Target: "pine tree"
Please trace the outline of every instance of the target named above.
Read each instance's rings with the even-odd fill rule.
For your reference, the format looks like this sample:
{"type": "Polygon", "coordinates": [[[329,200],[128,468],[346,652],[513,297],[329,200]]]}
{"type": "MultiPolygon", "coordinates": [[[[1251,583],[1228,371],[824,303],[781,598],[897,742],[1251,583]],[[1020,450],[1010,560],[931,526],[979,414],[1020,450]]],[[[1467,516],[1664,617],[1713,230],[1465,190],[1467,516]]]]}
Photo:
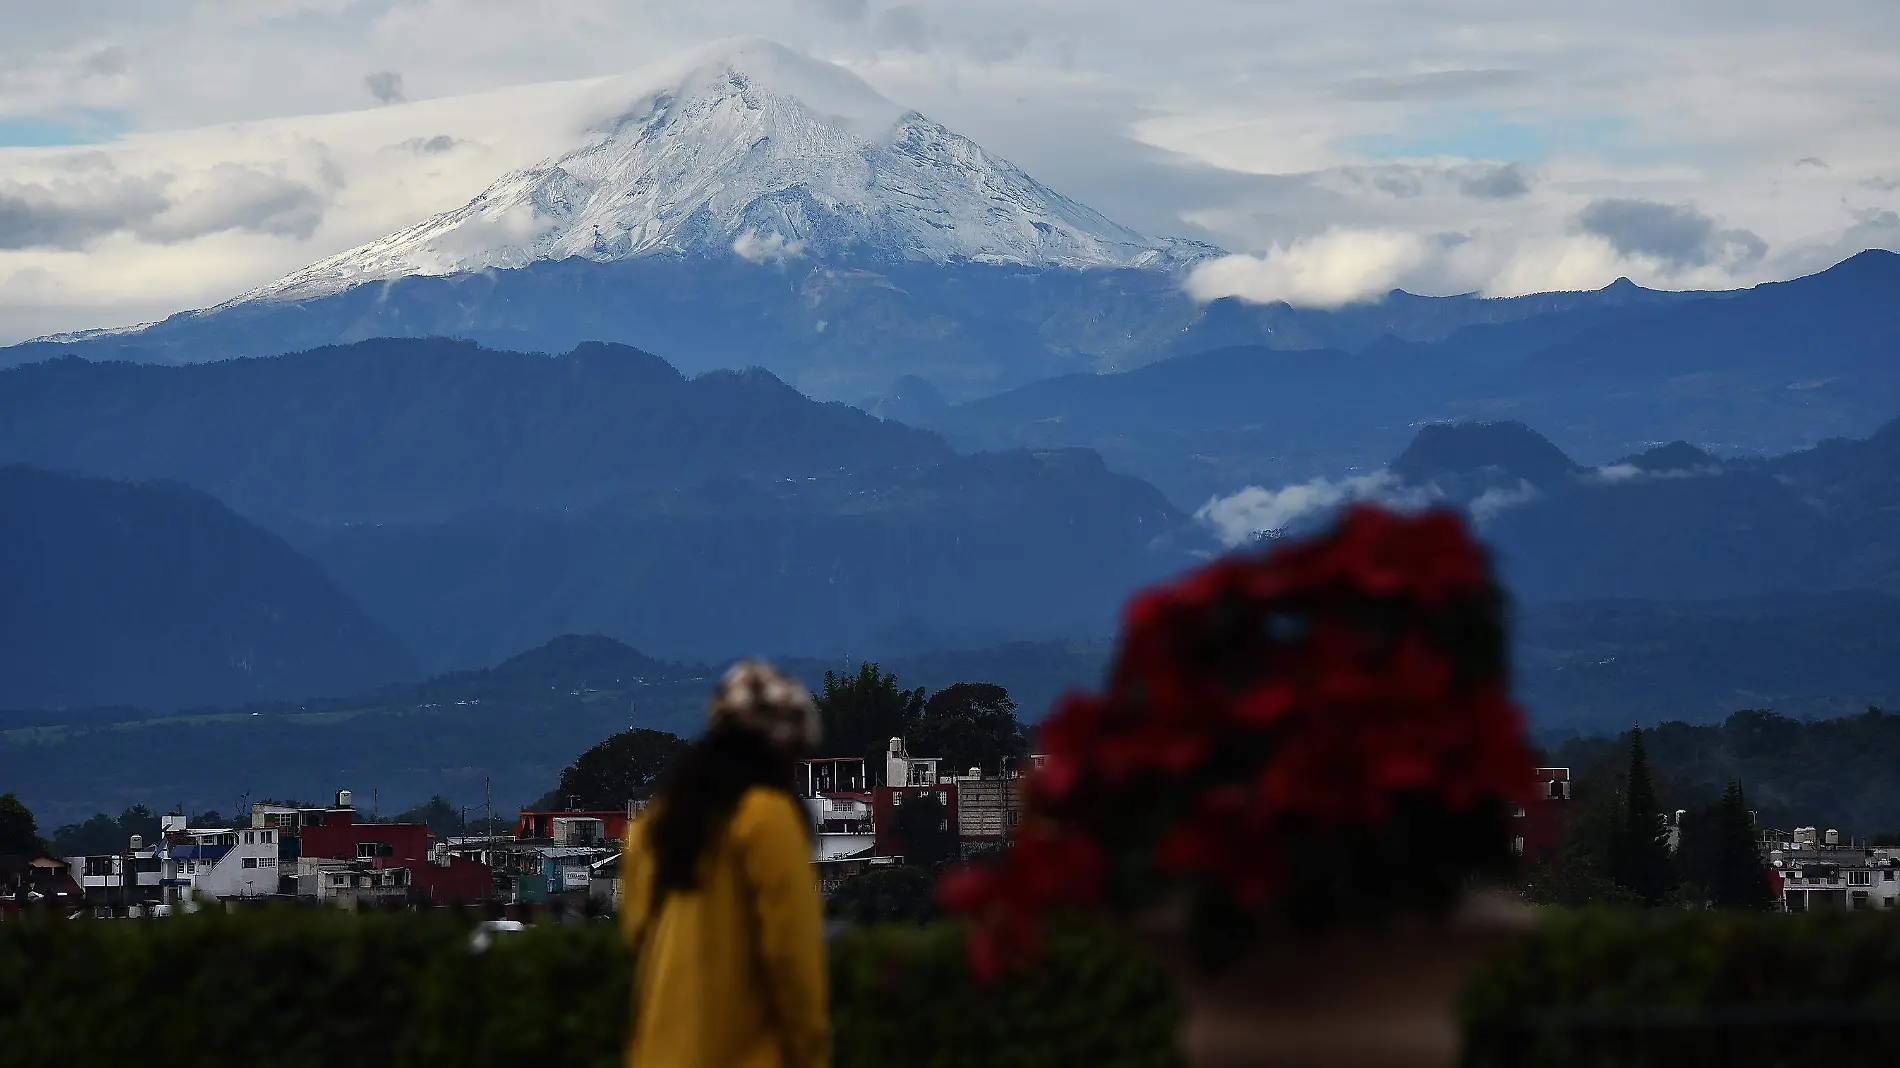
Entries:
{"type": "Polygon", "coordinates": [[[1756,832],[1740,783],[1730,779],[1723,798],[1714,809],[1712,823],[1710,898],[1717,907],[1767,909],[1772,903],[1772,897],[1756,842],[1756,832]]]}
{"type": "Polygon", "coordinates": [[[1621,820],[1610,851],[1613,879],[1651,905],[1661,904],[1676,882],[1673,861],[1669,852],[1662,815],[1648,767],[1642,732],[1639,726],[1631,731],[1630,762],[1621,808],[1621,820]]]}

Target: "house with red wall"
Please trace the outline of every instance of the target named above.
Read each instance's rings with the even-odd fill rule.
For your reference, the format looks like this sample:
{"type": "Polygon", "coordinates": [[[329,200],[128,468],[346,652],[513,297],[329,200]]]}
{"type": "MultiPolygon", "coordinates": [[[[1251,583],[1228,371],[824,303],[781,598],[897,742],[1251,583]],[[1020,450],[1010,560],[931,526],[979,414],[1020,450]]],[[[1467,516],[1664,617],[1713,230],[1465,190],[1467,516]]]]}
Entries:
{"type": "Polygon", "coordinates": [[[492,899],[493,877],[490,866],[468,858],[446,855],[431,857],[429,828],[424,824],[358,823],[354,808],[339,807],[326,810],[321,821],[307,824],[301,828],[301,857],[309,862],[342,861],[374,871],[402,868],[408,871],[407,887],[433,904],[468,904],[492,899]]]}
{"type": "Polygon", "coordinates": [[[1534,771],[1535,792],[1532,800],[1515,811],[1512,821],[1513,848],[1519,855],[1543,862],[1553,870],[1561,870],[1563,863],[1563,846],[1576,811],[1571,768],[1539,768],[1534,771]]]}
{"type": "Polygon", "coordinates": [[[879,857],[903,856],[905,852],[902,836],[896,832],[897,819],[903,804],[934,794],[945,813],[945,828],[954,840],[959,835],[957,786],[953,781],[931,785],[877,787],[873,792],[874,854],[879,857]]]}
{"type": "Polygon", "coordinates": [[[552,841],[564,845],[576,845],[626,841],[628,830],[635,814],[625,810],[523,811],[519,813],[515,836],[522,840],[552,841]]]}

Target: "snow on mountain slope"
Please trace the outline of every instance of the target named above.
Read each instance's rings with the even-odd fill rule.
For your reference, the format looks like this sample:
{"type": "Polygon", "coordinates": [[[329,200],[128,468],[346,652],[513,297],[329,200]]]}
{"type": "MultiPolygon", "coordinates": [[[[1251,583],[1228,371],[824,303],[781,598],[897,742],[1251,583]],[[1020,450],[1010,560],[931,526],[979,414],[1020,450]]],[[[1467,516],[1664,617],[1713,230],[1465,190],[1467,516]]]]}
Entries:
{"type": "Polygon", "coordinates": [[[1041,185],[1013,164],[914,112],[904,112],[850,72],[762,39],[715,44],[671,64],[603,82],[586,142],[562,155],[502,177],[468,204],[295,273],[241,299],[308,299],[367,281],[526,266],[535,261],[579,257],[600,261],[667,253],[766,260],[801,256],[949,262],[970,261],[1068,267],[1167,266],[1219,251],[1203,245],[1147,238],[1041,185]]]}

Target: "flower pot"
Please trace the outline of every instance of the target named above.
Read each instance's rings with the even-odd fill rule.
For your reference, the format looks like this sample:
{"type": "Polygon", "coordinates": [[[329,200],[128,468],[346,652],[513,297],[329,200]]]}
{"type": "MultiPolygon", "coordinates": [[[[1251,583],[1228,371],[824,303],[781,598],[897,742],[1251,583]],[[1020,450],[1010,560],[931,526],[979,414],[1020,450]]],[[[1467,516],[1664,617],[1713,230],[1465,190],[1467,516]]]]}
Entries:
{"type": "Polygon", "coordinates": [[[1181,1044],[1185,1062],[1194,1068],[1292,1068],[1297,1065],[1336,1068],[1449,1068],[1459,1062],[1462,1041],[1458,1003],[1468,977],[1484,952],[1500,941],[1531,926],[1533,910],[1500,891],[1469,894],[1460,907],[1442,921],[1286,935],[1256,948],[1231,966],[1211,976],[1189,961],[1175,925],[1150,926],[1147,931],[1176,982],[1182,1005],[1181,1044]]]}

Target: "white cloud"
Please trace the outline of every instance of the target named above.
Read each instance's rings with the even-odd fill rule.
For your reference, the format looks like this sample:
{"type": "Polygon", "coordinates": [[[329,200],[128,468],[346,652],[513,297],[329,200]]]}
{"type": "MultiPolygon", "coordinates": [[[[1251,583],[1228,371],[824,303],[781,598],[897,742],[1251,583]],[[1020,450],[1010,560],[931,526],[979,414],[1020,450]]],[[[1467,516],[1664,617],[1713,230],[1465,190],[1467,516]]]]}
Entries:
{"type": "Polygon", "coordinates": [[[1188,292],[1200,301],[1232,296],[1259,303],[1283,301],[1296,305],[1331,307],[1378,297],[1395,287],[1404,276],[1422,266],[1433,255],[1429,241],[1419,235],[1400,232],[1334,230],[1272,248],[1263,255],[1229,255],[1196,266],[1187,281],[1188,292]]]}
{"type": "Polygon", "coordinates": [[[1588,477],[1594,481],[1613,484],[1647,480],[1667,480],[1713,476],[1722,474],[1722,468],[1715,464],[1699,465],[1694,467],[1659,470],[1648,470],[1629,463],[1620,463],[1599,467],[1590,472],[1588,477]]]}
{"type": "MultiPolygon", "coordinates": [[[[1447,500],[1447,496],[1437,484],[1417,485],[1405,483],[1386,469],[1371,474],[1332,479],[1321,477],[1275,489],[1250,486],[1232,494],[1212,497],[1193,516],[1224,544],[1233,547],[1307,523],[1319,521],[1345,505],[1360,501],[1374,501],[1399,510],[1418,510],[1447,500]]],[[[1508,510],[1539,499],[1540,490],[1521,479],[1515,485],[1490,487],[1462,506],[1476,524],[1485,524],[1508,510]]]]}
{"type": "MultiPolygon", "coordinates": [[[[1900,143],[1900,68],[1891,61],[1900,8],[1887,0],[1824,0],[1801,8],[1759,0],[1606,0],[1590,5],[1527,5],[1509,0],[1185,0],[1164,6],[1130,0],[806,0],[788,5],[757,0],[574,0],[558,10],[486,0],[208,0],[190,5],[104,0],[89,5],[12,5],[0,43],[0,146],[60,131],[132,131],[103,149],[131,180],[169,173],[183,184],[225,162],[304,184],[326,203],[277,213],[265,231],[135,243],[147,277],[124,289],[127,244],[117,238],[71,249],[0,250],[0,281],[32,269],[59,289],[64,326],[82,327],[200,301],[207,277],[243,279],[239,291],[462,202],[507,170],[547,156],[571,138],[542,83],[615,74],[719,37],[759,33],[849,64],[894,98],[960,129],[1062,191],[1144,229],[1212,240],[1255,261],[1230,264],[1226,288],[1330,302],[1376,293],[1389,281],[1422,292],[1597,288],[1622,274],[1656,287],[1736,286],[1821,268],[1868,244],[1900,249],[1900,143]],[[1584,231],[1577,220],[1600,200],[1686,206],[1746,242],[1669,244],[1584,231]],[[306,141],[325,143],[349,184],[330,189],[308,171],[306,141]],[[376,107],[364,73],[396,71],[407,103],[376,107]],[[447,136],[454,151],[386,150],[447,136]]],[[[0,182],[47,186],[50,150],[0,147],[0,182]]],[[[0,289],[0,341],[45,321],[51,306],[0,289]]]]}
{"type": "Polygon", "coordinates": [[[753,229],[746,229],[734,241],[732,247],[734,253],[749,261],[758,263],[779,262],[799,257],[805,249],[802,242],[788,239],[775,231],[763,234],[753,229]]]}
{"type": "Polygon", "coordinates": [[[1526,480],[1520,480],[1516,486],[1488,488],[1468,504],[1467,510],[1475,522],[1482,524],[1511,508],[1533,501],[1540,495],[1538,489],[1526,480]]]}
{"type": "Polygon", "coordinates": [[[1245,545],[1257,535],[1281,531],[1298,522],[1316,518],[1355,500],[1376,500],[1395,507],[1420,508],[1436,499],[1436,491],[1405,486],[1387,471],[1335,480],[1323,477],[1271,490],[1252,485],[1228,496],[1211,498],[1195,514],[1195,519],[1209,528],[1226,546],[1245,545]]]}
{"type": "Polygon", "coordinates": [[[1615,483],[1632,481],[1642,478],[1645,474],[1643,469],[1633,464],[1623,463],[1603,466],[1595,470],[1592,476],[1599,481],[1609,483],[1615,483]]]}

